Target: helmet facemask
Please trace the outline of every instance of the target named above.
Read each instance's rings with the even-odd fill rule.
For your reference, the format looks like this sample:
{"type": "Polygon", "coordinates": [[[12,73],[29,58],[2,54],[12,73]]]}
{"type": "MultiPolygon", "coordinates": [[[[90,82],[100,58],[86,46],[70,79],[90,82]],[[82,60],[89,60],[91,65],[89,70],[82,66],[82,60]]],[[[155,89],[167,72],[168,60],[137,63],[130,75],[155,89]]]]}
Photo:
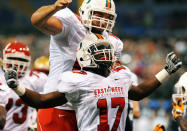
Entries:
{"type": "Polygon", "coordinates": [[[177,87],[177,93],[172,95],[173,102],[177,103],[179,100],[183,101],[181,102],[185,104],[187,101],[187,91],[184,86],[179,86],[181,87],[177,87]]]}
{"type": "Polygon", "coordinates": [[[105,41],[101,42],[99,41],[96,43],[94,43],[88,46],[88,48],[83,52],[81,57],[80,58],[79,63],[82,68],[86,67],[87,69],[87,67],[92,68],[98,68],[102,67],[104,68],[108,68],[113,64],[114,60],[114,51],[113,46],[105,41]]]}
{"type": "Polygon", "coordinates": [[[15,69],[15,66],[18,74],[18,77],[22,77],[24,76],[26,71],[28,70],[30,63],[31,62],[25,59],[22,59],[14,57],[9,57],[5,60],[3,60],[3,69],[6,71],[15,69]]]}
{"type": "Polygon", "coordinates": [[[182,103],[187,104],[187,72],[183,74],[175,85],[176,93],[172,95],[172,98],[174,102],[177,102],[178,100],[182,100],[182,103]]]}
{"type": "Polygon", "coordinates": [[[89,2],[85,0],[81,6],[79,10],[80,15],[82,22],[83,25],[88,28],[90,32],[94,29],[95,30],[103,31],[112,32],[113,26],[114,28],[115,21],[117,16],[115,12],[115,5],[113,1],[111,1],[109,7],[106,2],[106,0],[93,0],[89,1],[89,2]],[[104,17],[107,13],[108,16],[106,18],[104,17]],[[94,14],[98,13],[101,15],[96,15],[94,14]],[[103,24],[104,23],[106,24],[103,24]],[[104,25],[106,26],[103,26],[104,25]]]}
{"type": "Polygon", "coordinates": [[[26,74],[25,73],[29,68],[31,59],[30,52],[28,47],[22,43],[18,42],[12,42],[7,45],[3,51],[3,70],[6,71],[11,70],[15,70],[15,68],[18,74],[18,78],[22,77],[26,74]]]}
{"type": "MultiPolygon", "coordinates": [[[[98,43],[101,45],[97,45],[96,50],[93,52],[92,57],[93,60],[97,66],[97,67],[102,68],[108,68],[113,64],[114,60],[114,50],[110,48],[112,47],[110,45],[106,46],[105,47],[103,43],[98,43]]],[[[96,45],[92,45],[95,46],[96,46],[96,45]]],[[[92,46],[91,48],[93,48],[92,46]]]]}

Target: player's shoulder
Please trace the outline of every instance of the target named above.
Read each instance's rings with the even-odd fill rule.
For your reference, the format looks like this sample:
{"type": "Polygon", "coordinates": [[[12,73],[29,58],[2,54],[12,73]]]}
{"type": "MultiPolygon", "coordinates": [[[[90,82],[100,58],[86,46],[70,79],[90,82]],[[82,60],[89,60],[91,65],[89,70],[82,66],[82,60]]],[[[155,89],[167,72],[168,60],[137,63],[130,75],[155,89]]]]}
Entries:
{"type": "Polygon", "coordinates": [[[68,71],[64,72],[60,75],[60,79],[66,82],[77,82],[84,81],[87,76],[88,78],[89,73],[85,71],[81,70],[71,70],[73,71],[68,71]]]}
{"type": "Polygon", "coordinates": [[[25,77],[26,78],[32,81],[44,79],[47,79],[47,75],[45,73],[37,71],[30,70],[26,72],[25,77]]]}
{"type": "Polygon", "coordinates": [[[112,70],[112,71],[117,72],[131,72],[131,71],[127,66],[119,64],[119,65],[114,66],[112,70]]]}
{"type": "Polygon", "coordinates": [[[72,15],[73,13],[69,8],[65,8],[63,9],[62,9],[56,12],[53,16],[58,17],[68,17],[72,15]]]}

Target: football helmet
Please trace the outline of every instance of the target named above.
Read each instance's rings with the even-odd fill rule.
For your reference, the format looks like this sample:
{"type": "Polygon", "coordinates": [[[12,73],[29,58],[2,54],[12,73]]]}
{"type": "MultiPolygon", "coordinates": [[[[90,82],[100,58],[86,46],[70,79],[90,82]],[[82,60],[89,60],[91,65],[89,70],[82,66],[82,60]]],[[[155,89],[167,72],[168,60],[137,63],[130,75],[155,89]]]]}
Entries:
{"type": "Polygon", "coordinates": [[[101,65],[104,66],[104,64],[108,66],[109,67],[113,64],[114,60],[114,48],[112,44],[105,38],[99,34],[94,34],[92,33],[88,35],[79,43],[78,49],[77,47],[77,52],[76,56],[79,64],[81,68],[87,67],[92,68],[97,68],[101,65]]]}
{"type": "Polygon", "coordinates": [[[37,71],[43,72],[47,74],[49,73],[49,57],[43,56],[42,56],[38,58],[34,61],[34,70],[37,71]]]}
{"type": "Polygon", "coordinates": [[[187,72],[185,72],[179,79],[177,83],[176,82],[175,86],[177,93],[172,95],[173,102],[175,103],[179,102],[177,101],[182,99],[182,103],[186,103],[187,101],[187,72]]]}
{"type": "Polygon", "coordinates": [[[93,27],[108,31],[108,32],[112,32],[112,30],[114,26],[117,15],[115,12],[115,5],[113,0],[84,0],[79,10],[80,17],[82,21],[82,24],[86,27],[91,31],[93,27]],[[110,16],[110,17],[106,19],[101,16],[94,16],[95,11],[96,12],[99,12],[109,14],[110,16]],[[100,25],[93,25],[92,22],[95,21],[96,21],[100,23],[100,25]],[[102,23],[104,22],[107,23],[106,26],[107,27],[102,27],[102,23]]]}
{"type": "Polygon", "coordinates": [[[16,66],[16,69],[18,73],[18,77],[24,76],[25,73],[28,69],[30,65],[31,58],[29,48],[24,44],[20,42],[16,42],[18,41],[10,43],[4,48],[3,53],[3,67],[4,71],[6,71],[14,69],[16,66]]]}

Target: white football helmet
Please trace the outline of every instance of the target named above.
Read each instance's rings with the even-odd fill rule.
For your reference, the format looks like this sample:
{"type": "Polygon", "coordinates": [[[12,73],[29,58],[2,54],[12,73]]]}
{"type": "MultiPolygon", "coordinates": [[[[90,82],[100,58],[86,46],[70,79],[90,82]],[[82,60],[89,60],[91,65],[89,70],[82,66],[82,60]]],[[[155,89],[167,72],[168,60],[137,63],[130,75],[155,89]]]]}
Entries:
{"type": "Polygon", "coordinates": [[[76,54],[78,62],[81,68],[85,67],[94,68],[98,68],[100,64],[111,66],[114,61],[114,48],[112,44],[109,41],[99,34],[94,34],[92,33],[88,35],[79,43],[79,45],[77,49],[77,54],[76,54]]]}
{"type": "Polygon", "coordinates": [[[91,32],[92,27],[93,27],[105,30],[111,33],[114,26],[117,15],[115,12],[115,5],[113,0],[84,0],[79,10],[80,15],[83,25],[87,27],[91,32]],[[101,16],[94,16],[94,12],[100,12],[105,13],[110,15],[110,18],[106,19],[101,16]],[[101,24],[97,26],[92,24],[92,21],[97,21],[101,24]],[[107,23],[107,25],[106,27],[102,27],[102,23],[105,22],[107,23]]]}
{"type": "Polygon", "coordinates": [[[24,44],[20,42],[12,42],[7,45],[3,51],[3,67],[4,71],[12,70],[12,69],[16,67],[18,73],[18,77],[24,76],[25,73],[28,69],[30,65],[31,58],[29,48],[24,44]]]}
{"type": "Polygon", "coordinates": [[[186,103],[187,101],[187,72],[185,72],[179,79],[177,83],[176,82],[175,87],[177,91],[177,93],[172,95],[172,98],[175,103],[180,99],[182,100],[182,103],[186,103]]]}

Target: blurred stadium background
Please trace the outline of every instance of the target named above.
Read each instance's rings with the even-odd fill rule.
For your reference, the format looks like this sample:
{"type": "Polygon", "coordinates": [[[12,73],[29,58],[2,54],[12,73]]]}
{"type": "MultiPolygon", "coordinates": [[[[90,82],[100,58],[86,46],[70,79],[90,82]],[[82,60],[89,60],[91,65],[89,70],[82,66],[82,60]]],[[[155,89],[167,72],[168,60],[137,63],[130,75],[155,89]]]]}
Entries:
{"type": "MultiPolygon", "coordinates": [[[[182,69],[178,72],[176,76],[172,77],[149,97],[140,102],[141,110],[141,118],[135,121],[135,131],[145,130],[146,131],[152,131],[154,126],[159,123],[164,124],[167,128],[168,131],[176,131],[176,124],[171,115],[171,95],[174,90],[174,85],[181,74],[183,72],[187,69],[187,0],[115,0],[117,13],[118,15],[114,30],[114,34],[124,41],[124,48],[121,60],[123,64],[125,64],[138,75],[140,82],[158,72],[162,67],[164,63],[163,59],[168,52],[175,50],[182,57],[183,65],[182,69]]],[[[49,53],[48,49],[49,43],[49,36],[42,34],[31,25],[30,18],[33,12],[41,6],[44,5],[53,4],[56,0],[25,0],[20,2],[20,0],[0,0],[0,7],[0,55],[2,58],[2,49],[8,43],[15,40],[23,42],[29,46],[31,50],[33,61],[38,57],[43,55],[48,57],[49,53]]],[[[78,8],[82,1],[82,0],[76,1],[74,0],[70,7],[75,12],[77,12],[78,8]]]]}

